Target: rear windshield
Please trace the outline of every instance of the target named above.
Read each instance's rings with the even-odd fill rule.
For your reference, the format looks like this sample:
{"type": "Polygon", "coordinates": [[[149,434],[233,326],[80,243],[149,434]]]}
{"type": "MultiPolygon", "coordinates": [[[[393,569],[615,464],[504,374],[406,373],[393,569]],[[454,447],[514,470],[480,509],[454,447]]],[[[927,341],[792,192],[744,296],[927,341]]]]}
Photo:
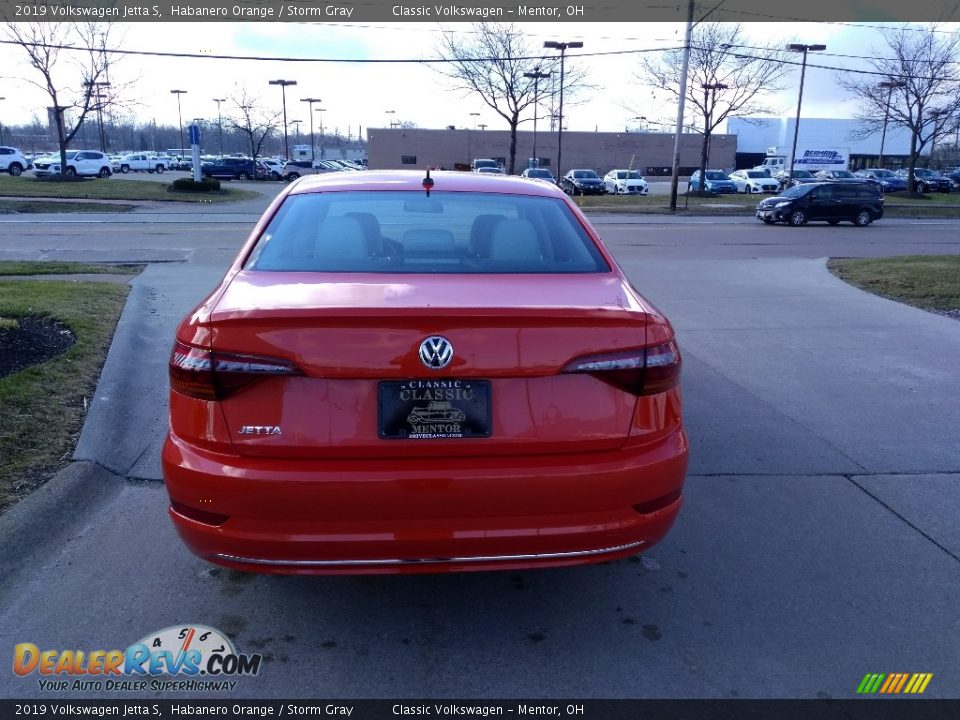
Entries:
{"type": "Polygon", "coordinates": [[[720,172],[712,171],[708,171],[704,174],[706,178],[712,180],[729,180],[728,176],[720,172]]]}
{"type": "Polygon", "coordinates": [[[597,179],[598,177],[594,171],[590,170],[575,170],[573,173],[573,177],[579,179],[597,179]]]}
{"type": "Polygon", "coordinates": [[[405,273],[578,273],[607,272],[611,270],[594,243],[561,198],[482,193],[404,192],[347,191],[289,195],[266,229],[244,266],[248,269],[270,271],[405,273]]]}

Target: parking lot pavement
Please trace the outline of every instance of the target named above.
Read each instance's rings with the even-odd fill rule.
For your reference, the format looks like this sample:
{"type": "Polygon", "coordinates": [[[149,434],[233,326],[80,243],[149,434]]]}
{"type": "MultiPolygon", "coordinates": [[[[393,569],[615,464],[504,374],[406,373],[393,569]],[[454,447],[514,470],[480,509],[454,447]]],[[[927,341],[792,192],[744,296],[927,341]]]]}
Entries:
{"type": "MultiPolygon", "coordinates": [[[[692,455],[684,508],[672,534],[642,557],[596,566],[563,570],[381,578],[283,578],[227,572],[196,559],[183,548],[168,521],[162,484],[118,479],[119,492],[100,493],[85,512],[44,514],[36,519],[60,528],[54,539],[15,547],[24,564],[0,584],[0,650],[28,640],[48,647],[121,648],[154,630],[191,621],[215,626],[233,638],[241,652],[260,652],[267,659],[261,675],[241,682],[235,697],[851,697],[866,671],[934,672],[926,697],[960,697],[958,603],[957,491],[960,486],[956,357],[960,356],[960,323],[862,293],[833,278],[810,253],[838,236],[831,227],[791,236],[795,258],[781,258],[782,246],[735,247],[738,227],[687,228],[691,240],[684,256],[663,252],[677,240],[674,226],[611,233],[611,246],[635,282],[674,321],[684,355],[684,398],[692,455]],[[729,242],[725,259],[704,259],[696,247],[729,242]]],[[[246,229],[223,224],[212,238],[166,226],[147,227],[134,243],[142,251],[176,248],[185,262],[152,265],[136,279],[76,454],[135,478],[158,478],[156,454],[165,426],[165,371],[174,324],[219,278],[246,229]]],[[[46,241],[48,253],[127,253],[121,227],[100,233],[89,227],[70,239],[17,239],[16,252],[29,254],[46,241]]],[[[37,695],[35,681],[0,672],[2,697],[37,695]]],[[[46,488],[23,502],[43,508],[46,488]]],[[[859,235],[865,252],[877,235],[859,235]]]]}

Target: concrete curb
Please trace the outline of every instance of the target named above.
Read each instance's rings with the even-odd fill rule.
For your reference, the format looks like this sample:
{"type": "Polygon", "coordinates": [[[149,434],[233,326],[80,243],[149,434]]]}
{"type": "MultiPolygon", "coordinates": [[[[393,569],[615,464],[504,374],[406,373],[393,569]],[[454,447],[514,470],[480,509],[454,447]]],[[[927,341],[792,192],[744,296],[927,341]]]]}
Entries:
{"type": "Polygon", "coordinates": [[[4,586],[11,587],[17,583],[12,582],[15,575],[36,570],[34,558],[45,554],[48,547],[63,545],[90,523],[100,522],[97,509],[120,493],[123,485],[122,478],[99,465],[88,461],[75,461],[57,473],[47,482],[0,516],[0,547],[5,549],[0,555],[0,577],[4,578],[4,586]]]}

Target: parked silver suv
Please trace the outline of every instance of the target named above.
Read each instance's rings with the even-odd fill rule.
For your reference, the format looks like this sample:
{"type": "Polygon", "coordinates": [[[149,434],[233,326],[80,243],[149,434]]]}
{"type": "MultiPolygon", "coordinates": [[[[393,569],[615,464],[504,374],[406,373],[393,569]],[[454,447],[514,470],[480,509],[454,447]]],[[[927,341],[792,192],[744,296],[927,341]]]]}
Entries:
{"type": "Polygon", "coordinates": [[[0,146],[0,172],[7,172],[12,176],[18,176],[31,167],[31,163],[27,160],[21,150],[7,146],[0,146]]]}

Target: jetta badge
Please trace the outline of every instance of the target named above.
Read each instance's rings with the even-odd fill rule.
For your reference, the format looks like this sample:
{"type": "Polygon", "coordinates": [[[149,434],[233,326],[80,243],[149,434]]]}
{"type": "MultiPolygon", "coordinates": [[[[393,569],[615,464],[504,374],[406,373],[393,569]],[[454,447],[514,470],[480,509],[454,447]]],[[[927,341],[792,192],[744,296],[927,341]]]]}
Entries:
{"type": "Polygon", "coordinates": [[[449,364],[453,357],[453,349],[452,345],[446,338],[439,336],[432,336],[427,338],[420,344],[419,351],[419,357],[425,366],[432,369],[440,369],[445,367],[449,364]]]}

